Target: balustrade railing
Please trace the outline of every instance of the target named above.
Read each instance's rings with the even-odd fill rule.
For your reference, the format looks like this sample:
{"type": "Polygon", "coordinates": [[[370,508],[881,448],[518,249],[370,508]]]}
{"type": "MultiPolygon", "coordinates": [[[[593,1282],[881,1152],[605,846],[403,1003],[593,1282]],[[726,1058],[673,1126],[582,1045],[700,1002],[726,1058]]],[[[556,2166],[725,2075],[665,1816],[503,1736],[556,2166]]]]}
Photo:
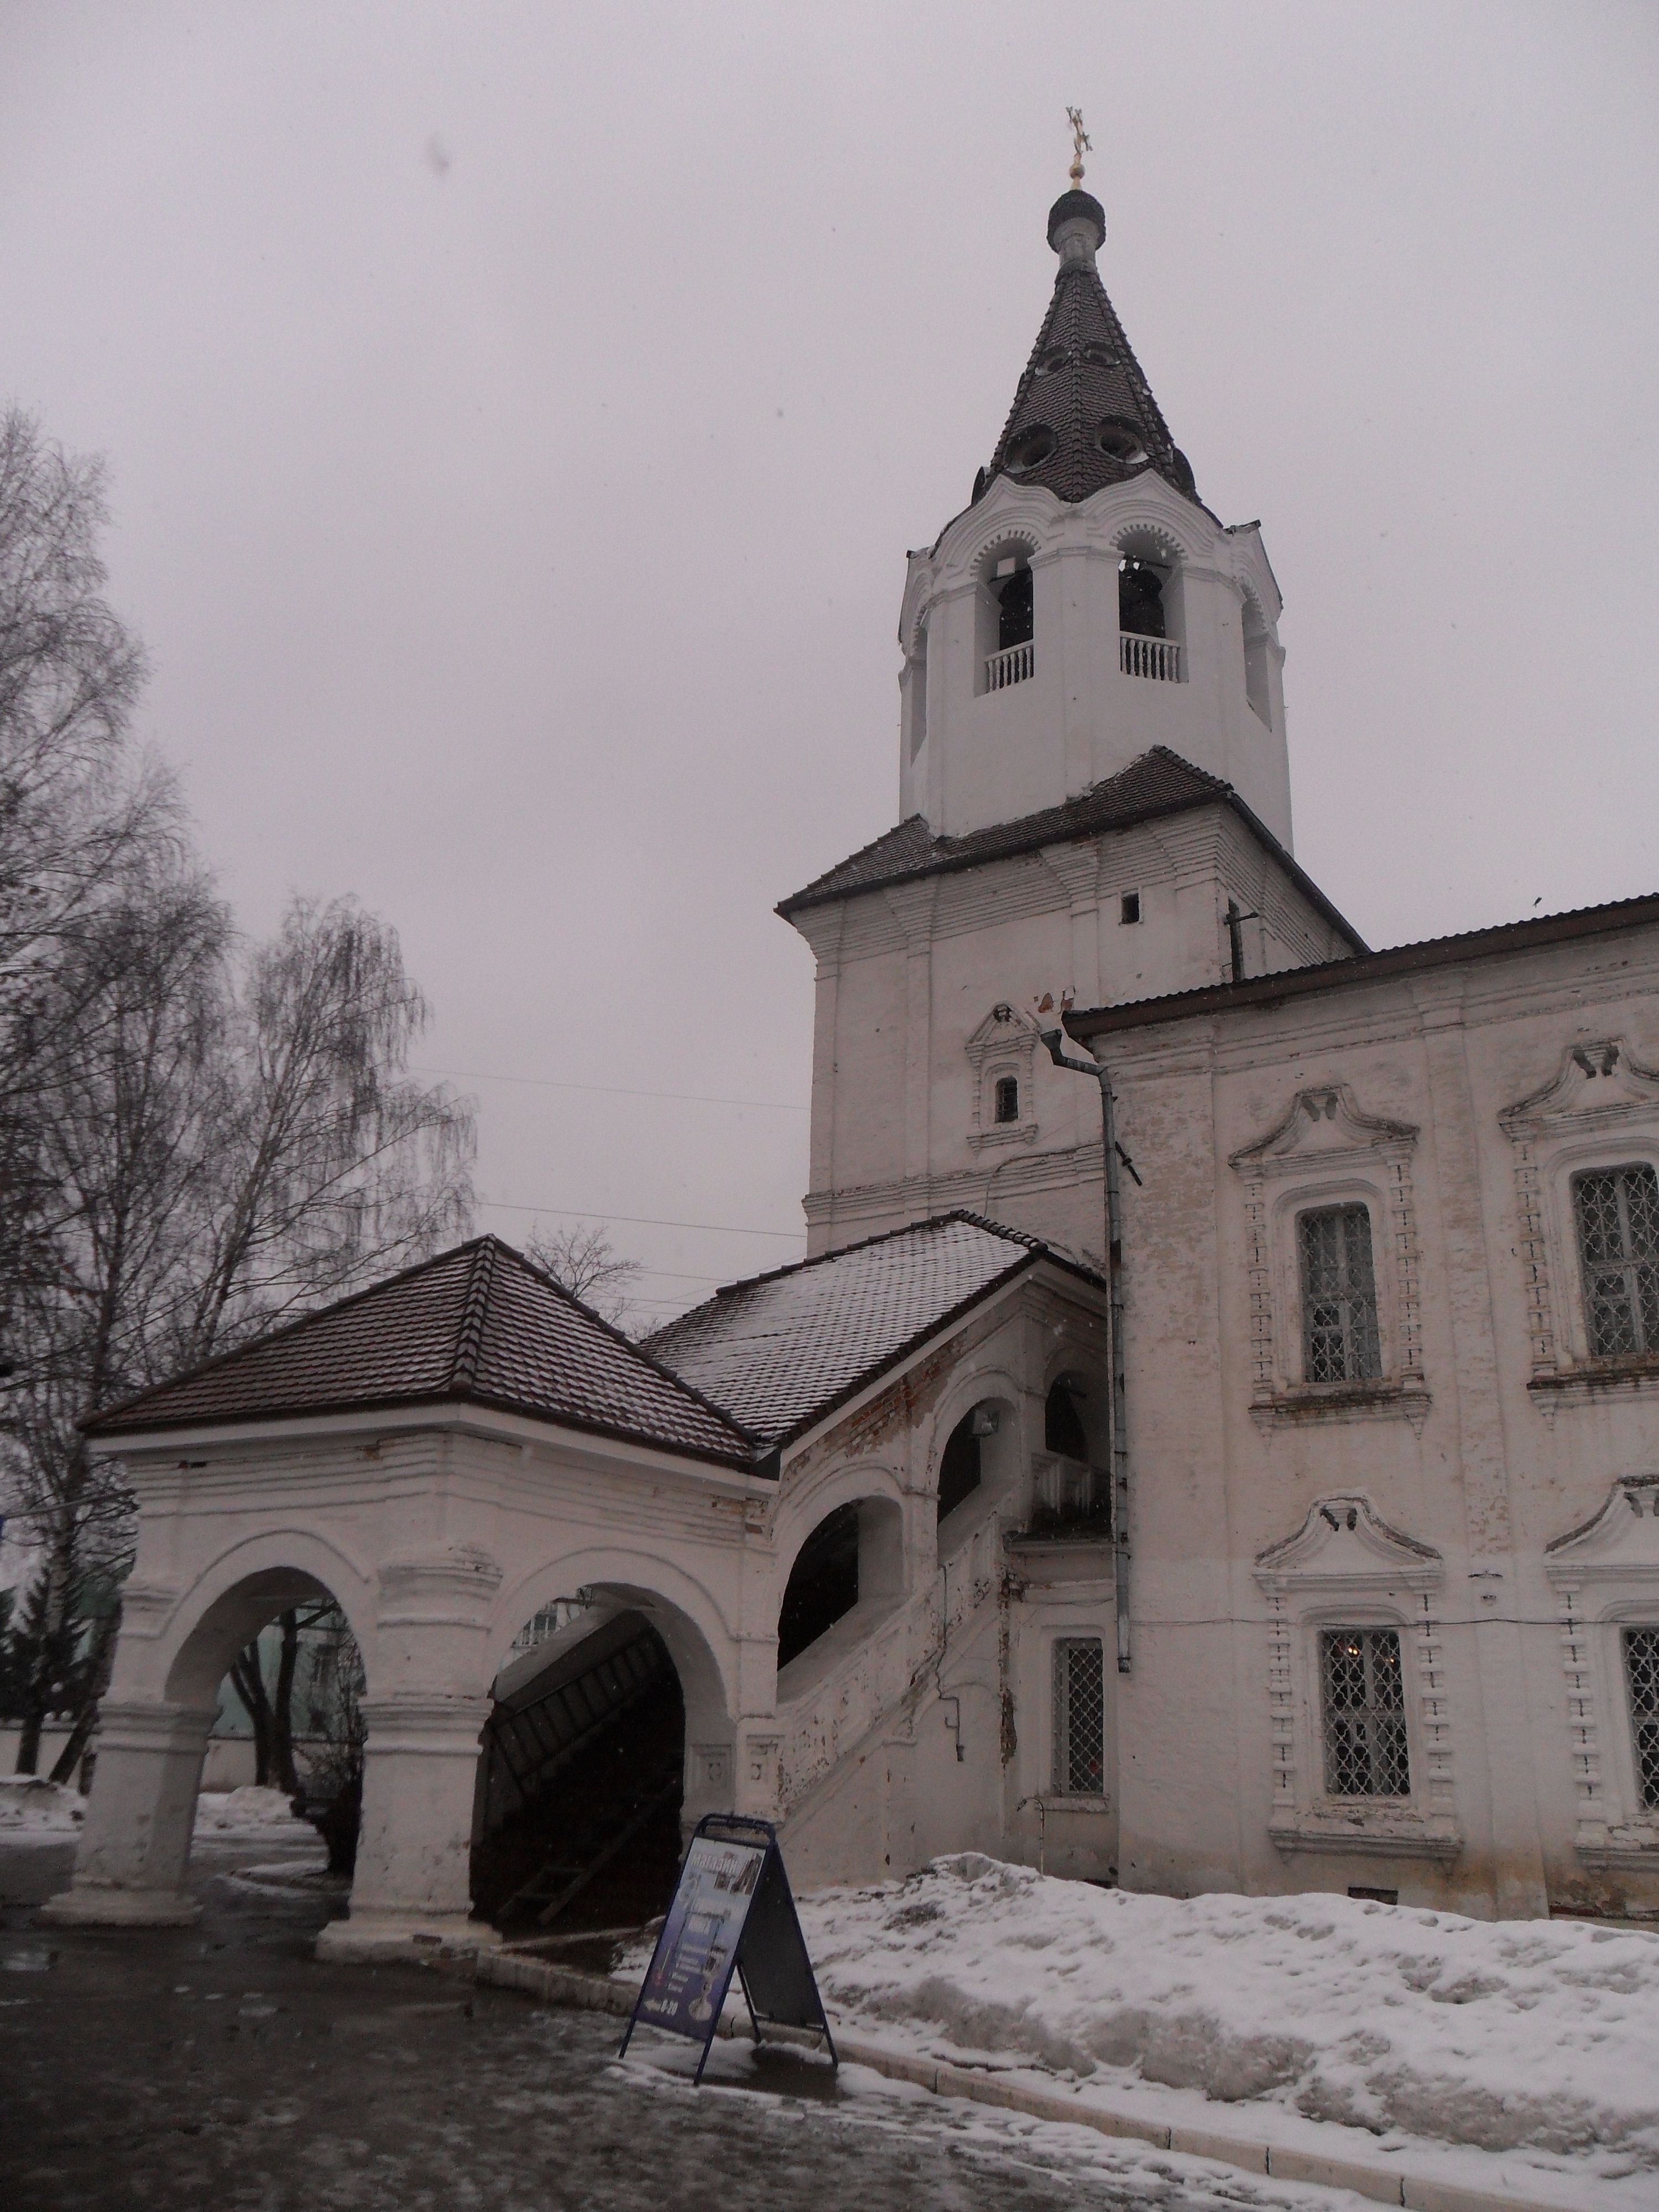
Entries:
{"type": "Polygon", "coordinates": [[[1030,678],[1034,675],[1034,643],[1029,641],[989,656],[985,663],[987,692],[994,692],[1030,678]]]}
{"type": "Polygon", "coordinates": [[[1108,1535],[1112,1528],[1110,1470],[1047,1451],[1032,1454],[1032,1506],[1029,1533],[1034,1535],[1066,1534],[1108,1535]]]}
{"type": "Polygon", "coordinates": [[[1180,646],[1177,641],[1127,632],[1120,632],[1120,667],[1122,673],[1150,679],[1176,682],[1181,681],[1180,646]]]}

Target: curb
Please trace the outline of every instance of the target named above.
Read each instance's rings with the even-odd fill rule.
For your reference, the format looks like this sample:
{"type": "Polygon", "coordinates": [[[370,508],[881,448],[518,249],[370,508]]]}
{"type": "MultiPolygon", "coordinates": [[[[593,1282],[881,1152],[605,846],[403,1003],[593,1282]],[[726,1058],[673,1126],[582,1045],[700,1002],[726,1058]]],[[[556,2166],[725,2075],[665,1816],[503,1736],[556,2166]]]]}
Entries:
{"type": "MultiPolygon", "coordinates": [[[[1212,2160],[1256,2174],[1352,2191],[1369,2199],[1414,2212],[1565,2212],[1562,2205],[1410,2173],[1398,2167],[1269,2144],[1205,2129],[1157,2123],[1108,2106],[1030,2087],[972,2068],[906,2056],[836,2029],[838,2055],[890,2079],[909,2082],[941,2096],[963,2099],[1047,2121],[1084,2126],[1106,2136],[1138,2140],[1161,2149],[1212,2160]]],[[[520,1990],[549,2002],[628,2017],[638,1992],[632,1985],[506,1950],[478,1952],[470,1976],[478,1982],[520,1990]]],[[[773,2028],[766,2039],[817,2048],[817,2038],[806,2031],[773,2028]]],[[[716,2032],[724,2038],[750,2040],[748,2023],[726,2014],[716,2032]]]]}

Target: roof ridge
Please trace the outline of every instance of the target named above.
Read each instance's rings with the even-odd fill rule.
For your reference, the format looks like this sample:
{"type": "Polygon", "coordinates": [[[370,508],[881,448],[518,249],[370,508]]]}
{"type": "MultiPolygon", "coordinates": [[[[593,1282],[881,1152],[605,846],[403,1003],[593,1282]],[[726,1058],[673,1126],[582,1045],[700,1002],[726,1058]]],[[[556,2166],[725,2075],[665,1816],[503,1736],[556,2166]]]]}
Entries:
{"type": "Polygon", "coordinates": [[[283,1339],[298,1334],[428,1270],[434,1269],[493,1238],[488,1231],[408,1265],[392,1274],[318,1307],[310,1308],[289,1320],[259,1333],[226,1352],[215,1353],[160,1382],[149,1383],[85,1417],[100,1422],[160,1394],[256,1355],[283,1339]]]}
{"type": "MultiPolygon", "coordinates": [[[[1369,950],[1358,932],[1229,781],[1199,767],[1167,745],[1157,744],[1078,794],[1055,805],[951,839],[934,836],[925,856],[896,862],[884,873],[857,878],[857,863],[886,841],[879,838],[777,903],[774,911],[793,923],[797,911],[874,893],[888,885],[934,875],[1003,864],[1048,846],[1111,835],[1205,805],[1224,805],[1232,811],[1299,892],[1361,953],[1369,950]],[[1098,810],[1115,805],[1111,787],[1125,785],[1151,763],[1191,779],[1191,788],[1124,803],[1121,811],[1101,820],[1098,810]]],[[[911,816],[898,829],[921,817],[911,816]]]]}
{"type": "Polygon", "coordinates": [[[469,1394],[476,1385],[495,1272],[497,1238],[489,1234],[479,1241],[471,1262],[468,1285],[456,1338],[456,1348],[450,1371],[451,1389],[469,1394]]]}
{"type": "Polygon", "coordinates": [[[1264,1003],[1279,997],[1389,978],[1428,963],[1413,957],[1443,951],[1445,957],[1480,957],[1659,921],[1659,890],[1625,898],[1373,950],[1369,948],[1343,957],[1231,981],[1192,987],[1186,990],[1091,1008],[1072,1008],[1066,1017],[1067,1033],[1081,1042],[1087,1035],[1180,1018],[1199,1009],[1264,1003]]]}
{"type": "Polygon", "coordinates": [[[687,1396],[732,1431],[738,1439],[757,1452],[765,1450],[764,1440],[745,1428],[732,1415],[646,1349],[647,1340],[632,1339],[515,1247],[503,1246],[525,1272],[550,1289],[656,1375],[687,1396]]]}

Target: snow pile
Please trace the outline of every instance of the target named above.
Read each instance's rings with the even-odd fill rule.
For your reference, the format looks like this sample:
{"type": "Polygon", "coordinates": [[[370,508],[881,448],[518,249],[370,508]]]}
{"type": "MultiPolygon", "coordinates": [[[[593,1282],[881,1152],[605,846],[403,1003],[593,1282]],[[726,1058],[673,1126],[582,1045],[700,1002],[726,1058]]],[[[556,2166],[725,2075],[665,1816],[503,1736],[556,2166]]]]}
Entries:
{"type": "Polygon", "coordinates": [[[84,1801],[74,1788],[32,1775],[0,1776],[0,1836],[26,1835],[33,1837],[66,1836],[76,1833],[84,1816],[84,1801]]]}
{"type": "Polygon", "coordinates": [[[227,1792],[201,1792],[198,1799],[195,1827],[197,1835],[288,1828],[296,1821],[289,1797],[280,1790],[249,1784],[227,1792]]]}
{"type": "Polygon", "coordinates": [[[872,1890],[822,1892],[801,1900],[802,1918],[822,1991],[841,2016],[932,2025],[959,2051],[1000,2054],[1109,2087],[1112,2069],[1219,2100],[1270,2100],[1310,2118],[1504,2150],[1615,2154],[1622,2172],[1659,2166],[1659,1936],[1565,1922],[1493,1923],[1319,1894],[1261,1899],[1224,1894],[1180,1900],[1065,1882],[971,1853],[940,1859],[907,1881],[872,1890]]]}

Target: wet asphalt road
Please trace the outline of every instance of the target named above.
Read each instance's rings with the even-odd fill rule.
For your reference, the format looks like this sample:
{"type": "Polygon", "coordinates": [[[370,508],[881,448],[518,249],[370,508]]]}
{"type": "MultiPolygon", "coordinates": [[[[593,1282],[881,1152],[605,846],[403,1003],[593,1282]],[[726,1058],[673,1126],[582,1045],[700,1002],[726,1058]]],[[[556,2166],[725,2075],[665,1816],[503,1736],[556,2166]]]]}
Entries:
{"type": "Polygon", "coordinates": [[[643,2033],[619,2066],[617,2023],[604,2016],[534,2007],[520,1995],[467,1985],[420,1969],[322,1966],[309,1949],[331,1903],[309,1842],[253,1835],[200,1844],[193,1875],[206,1914],[193,1930],[40,1930],[26,1905],[0,1910],[0,2202],[9,2212],[411,2212],[411,2208],[545,2212],[611,2208],[787,2212],[935,2212],[1128,2206],[1200,2212],[1225,2204],[1330,2211],[1358,2200],[1270,2183],[883,2083],[794,2052],[721,2045],[701,2091],[690,2087],[692,2048],[643,2033]]]}

